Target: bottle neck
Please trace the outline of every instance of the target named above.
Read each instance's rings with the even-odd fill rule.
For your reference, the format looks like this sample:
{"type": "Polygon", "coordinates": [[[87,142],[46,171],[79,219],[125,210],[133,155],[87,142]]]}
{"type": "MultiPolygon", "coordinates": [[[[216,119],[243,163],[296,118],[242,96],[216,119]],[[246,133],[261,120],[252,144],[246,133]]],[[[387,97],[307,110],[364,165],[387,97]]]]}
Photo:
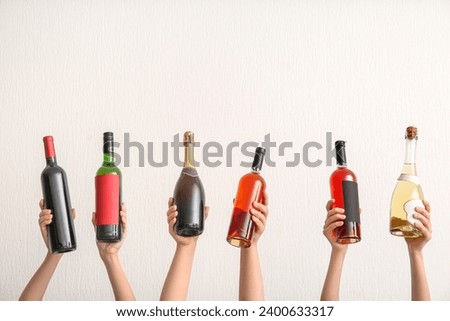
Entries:
{"type": "Polygon", "coordinates": [[[47,166],[56,166],[57,164],[56,157],[48,157],[47,156],[46,161],[47,166]]]}
{"type": "Polygon", "coordinates": [[[261,171],[262,170],[254,167],[253,166],[251,172],[256,174],[260,174],[261,171]]]}
{"type": "Polygon", "coordinates": [[[111,166],[115,165],[114,148],[114,146],[113,137],[111,136],[104,137],[103,148],[103,165],[106,166],[111,166]]]}
{"type": "Polygon", "coordinates": [[[256,150],[254,158],[252,165],[252,172],[258,174],[259,174],[262,168],[263,163],[265,154],[265,149],[258,147],[256,150]]]}
{"type": "Polygon", "coordinates": [[[114,154],[109,152],[103,154],[103,165],[105,165],[110,166],[115,165],[115,161],[114,154]]]}
{"type": "Polygon", "coordinates": [[[416,165],[416,152],[417,140],[415,139],[406,139],[406,144],[405,157],[404,164],[402,170],[402,174],[417,176],[416,165]]]}
{"type": "Polygon", "coordinates": [[[346,168],[347,166],[346,154],[345,147],[344,145],[338,145],[340,146],[336,146],[336,159],[338,168],[346,168]]]}
{"type": "Polygon", "coordinates": [[[194,156],[194,144],[192,143],[185,143],[185,156],[184,167],[193,168],[195,167],[194,156]]]}

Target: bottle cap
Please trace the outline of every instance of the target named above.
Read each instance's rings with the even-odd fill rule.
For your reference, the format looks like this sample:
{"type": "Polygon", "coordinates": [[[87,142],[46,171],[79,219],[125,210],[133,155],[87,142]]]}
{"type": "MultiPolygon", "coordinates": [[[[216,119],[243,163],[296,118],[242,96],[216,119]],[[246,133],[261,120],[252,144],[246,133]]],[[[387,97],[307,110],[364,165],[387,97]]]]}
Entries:
{"type": "Polygon", "coordinates": [[[186,131],[184,134],[184,135],[183,139],[184,143],[190,143],[194,144],[194,133],[191,131],[186,131]]]}
{"type": "Polygon", "coordinates": [[[104,132],[103,137],[105,142],[107,140],[109,141],[113,140],[114,137],[113,132],[104,132]]]}
{"type": "Polygon", "coordinates": [[[46,158],[52,157],[53,159],[55,156],[55,154],[54,141],[52,136],[45,136],[43,138],[45,153],[46,158]]]}
{"type": "Polygon", "coordinates": [[[413,126],[408,126],[406,130],[405,139],[408,139],[413,140],[413,139],[417,140],[418,138],[418,130],[417,128],[413,126]]]}

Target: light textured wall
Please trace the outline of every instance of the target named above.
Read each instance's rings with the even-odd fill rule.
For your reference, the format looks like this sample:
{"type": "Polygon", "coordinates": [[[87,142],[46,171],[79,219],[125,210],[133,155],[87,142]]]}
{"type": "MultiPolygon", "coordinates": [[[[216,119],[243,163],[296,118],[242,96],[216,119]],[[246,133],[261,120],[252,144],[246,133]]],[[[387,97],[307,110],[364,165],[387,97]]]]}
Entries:
{"type": "MultiPolygon", "coordinates": [[[[101,162],[102,131],[113,130],[121,143],[125,132],[129,132],[132,140],[155,143],[157,155],[161,157],[161,143],[191,128],[200,142],[262,141],[267,132],[276,142],[292,141],[297,152],[311,139],[324,145],[326,132],[331,131],[334,139],[347,139],[349,164],[359,177],[363,241],[350,247],[345,264],[341,290],[342,300],[409,300],[409,265],[404,241],[387,233],[390,197],[401,168],[404,150],[402,135],[406,125],[416,124],[420,131],[418,166],[425,195],[432,205],[433,239],[424,251],[433,299],[450,300],[450,209],[448,180],[450,100],[450,1],[244,1],[8,1],[0,0],[0,143],[1,149],[0,300],[16,300],[46,253],[37,225],[41,170],[45,165],[42,136],[54,134],[58,160],[68,173],[73,206],[77,208],[76,230],[79,244],[78,251],[65,255],[48,289],[46,300],[113,300],[108,279],[97,253],[90,219],[94,204],[94,175],[101,162]]],[[[318,300],[331,248],[322,234],[325,201],[329,198],[328,178],[334,167],[283,167],[287,157],[276,157],[279,166],[262,168],[270,196],[270,218],[260,248],[267,300],[318,300]]],[[[171,162],[167,168],[137,167],[136,156],[131,167],[123,168],[123,192],[129,211],[130,230],[120,255],[138,299],[157,300],[176,245],[167,232],[165,217],[167,198],[171,193],[181,170],[171,162]]],[[[237,299],[239,251],[225,242],[237,181],[248,169],[239,167],[239,161],[248,159],[235,150],[232,167],[199,168],[211,212],[204,235],[199,239],[189,297],[193,300],[233,300],[237,299]]],[[[325,158],[323,149],[312,155],[325,158]]]]}

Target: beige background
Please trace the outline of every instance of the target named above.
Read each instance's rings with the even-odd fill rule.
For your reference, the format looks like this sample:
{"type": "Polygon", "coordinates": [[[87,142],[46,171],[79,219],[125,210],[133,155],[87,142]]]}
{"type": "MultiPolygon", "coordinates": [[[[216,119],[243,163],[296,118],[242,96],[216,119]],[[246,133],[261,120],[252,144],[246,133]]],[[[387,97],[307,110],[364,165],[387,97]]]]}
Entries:
{"type": "MultiPolygon", "coordinates": [[[[388,235],[389,201],[403,162],[403,131],[407,125],[416,124],[420,131],[418,166],[425,194],[433,206],[434,237],[424,252],[433,299],[450,300],[449,165],[450,45],[450,3],[446,1],[36,1],[0,1],[0,135],[1,157],[0,200],[3,205],[0,224],[0,300],[15,300],[44,257],[46,251],[37,226],[41,171],[45,165],[42,136],[54,134],[58,160],[68,173],[73,206],[79,210],[76,226],[79,247],[76,252],[65,255],[48,289],[46,300],[113,300],[108,279],[97,253],[90,219],[94,204],[94,174],[101,161],[102,131],[113,130],[121,143],[125,132],[130,132],[132,141],[155,142],[157,155],[161,157],[161,142],[170,141],[176,133],[192,129],[200,142],[261,141],[268,132],[276,142],[292,141],[297,152],[311,139],[324,145],[326,131],[333,132],[333,139],[347,139],[349,164],[359,177],[363,241],[349,249],[342,280],[341,297],[347,300],[409,300],[409,265],[404,240],[388,235]]],[[[267,230],[259,242],[267,300],[318,300],[327,266],[330,247],[321,231],[325,215],[324,204],[329,197],[328,179],[333,167],[308,168],[302,164],[292,169],[283,166],[287,158],[292,158],[292,151],[285,157],[277,157],[278,167],[263,167],[270,195],[270,217],[267,230]]],[[[139,167],[135,156],[131,168],[123,168],[124,198],[129,208],[130,231],[120,255],[138,300],[157,300],[174,251],[174,242],[168,234],[165,219],[166,203],[181,170],[172,163],[167,168],[139,167]]],[[[224,242],[238,178],[249,170],[238,166],[241,160],[249,160],[235,150],[233,167],[199,168],[212,212],[198,245],[189,296],[190,300],[235,300],[237,296],[239,251],[224,242]]],[[[325,159],[322,150],[311,155],[325,159]]]]}

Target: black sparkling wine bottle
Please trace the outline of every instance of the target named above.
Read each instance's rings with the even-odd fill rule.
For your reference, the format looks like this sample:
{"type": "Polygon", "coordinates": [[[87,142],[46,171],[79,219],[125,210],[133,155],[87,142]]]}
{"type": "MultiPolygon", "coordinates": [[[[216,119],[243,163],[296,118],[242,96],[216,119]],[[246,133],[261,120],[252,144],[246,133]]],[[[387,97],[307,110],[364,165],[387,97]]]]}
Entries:
{"type": "Polygon", "coordinates": [[[74,225],[72,215],[72,210],[69,193],[66,173],[61,167],[57,165],[53,139],[52,135],[43,138],[47,165],[41,175],[41,182],[45,209],[50,209],[53,216],[52,221],[47,227],[49,240],[50,250],[53,253],[62,253],[76,250],[76,239],[74,225]]]}
{"type": "Polygon", "coordinates": [[[178,235],[187,237],[200,235],[203,231],[204,227],[204,217],[205,195],[204,188],[194,165],[194,133],[189,131],[184,134],[185,157],[184,167],[175,187],[174,194],[174,204],[177,205],[178,216],[174,229],[178,235]]]}

